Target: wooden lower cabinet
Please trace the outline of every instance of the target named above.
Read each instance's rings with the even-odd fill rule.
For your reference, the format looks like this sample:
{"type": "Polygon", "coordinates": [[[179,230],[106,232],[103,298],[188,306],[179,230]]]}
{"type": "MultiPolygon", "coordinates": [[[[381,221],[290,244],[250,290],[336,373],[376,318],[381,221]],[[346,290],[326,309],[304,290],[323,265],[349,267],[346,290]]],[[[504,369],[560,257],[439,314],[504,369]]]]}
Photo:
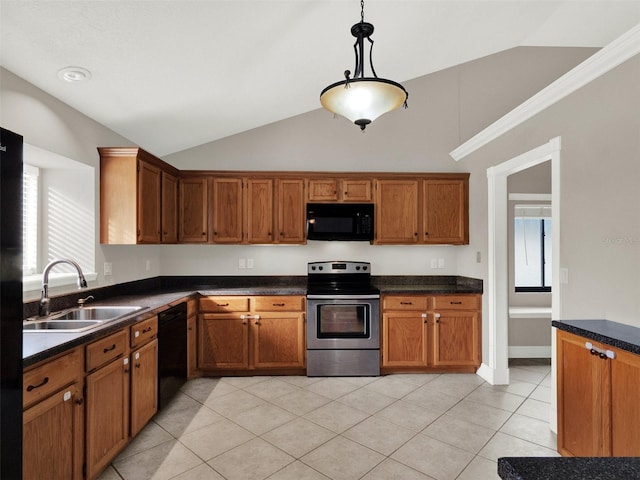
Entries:
{"type": "Polygon", "coordinates": [[[158,406],[158,340],[154,339],[131,354],[131,403],[130,407],[131,411],[130,419],[131,423],[130,428],[132,437],[138,434],[153,416],[157,412],[158,406]]]}
{"type": "Polygon", "coordinates": [[[23,414],[23,480],[29,480],[81,480],[83,476],[84,448],[84,398],[82,393],[84,362],[84,355],[80,348],[69,353],[28,370],[24,375],[23,403],[25,407],[23,414]]]}
{"type": "Polygon", "coordinates": [[[198,317],[198,368],[208,373],[224,374],[250,372],[258,373],[262,371],[274,372],[296,371],[302,374],[305,367],[305,305],[303,296],[281,296],[239,297],[204,297],[200,299],[200,313],[198,317]]]}
{"type": "Polygon", "coordinates": [[[87,400],[86,411],[86,460],[87,478],[93,479],[109,464],[128,442],[129,438],[129,400],[130,370],[129,357],[125,356],[115,360],[86,377],[87,400]]]}
{"type": "Polygon", "coordinates": [[[437,371],[466,372],[475,372],[480,364],[481,296],[474,294],[463,295],[431,296],[421,295],[382,295],[382,356],[381,365],[383,373],[414,371],[418,372],[437,371]]]}
{"type": "Polygon", "coordinates": [[[187,370],[189,379],[199,377],[197,353],[198,349],[197,344],[198,344],[197,331],[197,309],[198,301],[195,299],[190,299],[187,303],[187,370]]]}
{"type": "Polygon", "coordinates": [[[559,330],[557,334],[558,437],[558,451],[565,456],[640,456],[640,433],[637,427],[640,423],[640,389],[640,356],[563,331],[559,330]],[[601,356],[599,352],[608,352],[609,356],[601,356]]]}

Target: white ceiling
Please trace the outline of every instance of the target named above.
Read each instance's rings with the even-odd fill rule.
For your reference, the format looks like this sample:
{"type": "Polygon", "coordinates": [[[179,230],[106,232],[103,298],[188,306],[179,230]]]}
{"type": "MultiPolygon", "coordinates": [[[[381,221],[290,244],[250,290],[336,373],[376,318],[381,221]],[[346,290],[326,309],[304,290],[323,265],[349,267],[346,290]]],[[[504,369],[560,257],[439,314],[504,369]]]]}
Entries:
{"type": "MultiPolygon", "coordinates": [[[[78,0],[54,1],[0,0],[1,34],[1,65],[24,79],[155,154],[165,155],[319,108],[319,93],[326,85],[343,79],[343,70],[353,68],[354,59],[350,26],[360,20],[360,3],[356,0],[244,0],[154,1],[78,0]],[[57,71],[66,66],[82,66],[93,72],[90,82],[72,85],[57,78],[57,71]]],[[[528,0],[366,0],[365,19],[375,25],[374,67],[379,76],[402,82],[516,46],[604,46],[640,22],[640,0],[560,1],[528,0]]]]}

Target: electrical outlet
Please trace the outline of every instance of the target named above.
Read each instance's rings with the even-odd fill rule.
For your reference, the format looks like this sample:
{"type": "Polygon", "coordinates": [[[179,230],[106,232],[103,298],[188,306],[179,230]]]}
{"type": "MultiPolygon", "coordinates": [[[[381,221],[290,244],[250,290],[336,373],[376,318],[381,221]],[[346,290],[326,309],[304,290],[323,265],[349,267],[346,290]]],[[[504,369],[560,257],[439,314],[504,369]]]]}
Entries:
{"type": "Polygon", "coordinates": [[[242,258],[241,257],[238,261],[238,268],[241,269],[245,269],[246,267],[246,259],[242,258]]]}
{"type": "Polygon", "coordinates": [[[110,262],[105,262],[104,265],[104,276],[108,276],[112,275],[112,263],[110,262]]]}
{"type": "Polygon", "coordinates": [[[478,251],[476,253],[476,263],[481,263],[481,253],[482,252],[478,251]]]}
{"type": "Polygon", "coordinates": [[[250,258],[251,259],[247,259],[246,266],[246,268],[250,269],[254,268],[254,259],[250,258]]]}
{"type": "Polygon", "coordinates": [[[150,260],[146,260],[145,265],[145,269],[146,271],[150,271],[151,269],[151,262],[150,260]]]}
{"type": "Polygon", "coordinates": [[[431,259],[430,262],[430,267],[431,269],[435,269],[438,268],[438,263],[437,259],[431,259]]]}
{"type": "Polygon", "coordinates": [[[443,269],[445,266],[445,260],[441,258],[442,259],[438,259],[438,267],[439,269],[443,269]]]}

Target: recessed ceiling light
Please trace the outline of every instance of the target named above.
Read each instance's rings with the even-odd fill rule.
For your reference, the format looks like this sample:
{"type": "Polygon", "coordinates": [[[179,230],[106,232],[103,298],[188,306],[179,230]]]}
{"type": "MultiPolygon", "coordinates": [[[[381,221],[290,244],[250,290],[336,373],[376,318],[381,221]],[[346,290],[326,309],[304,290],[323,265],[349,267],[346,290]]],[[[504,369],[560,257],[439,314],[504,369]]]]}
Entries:
{"type": "Polygon", "coordinates": [[[73,83],[86,81],[90,80],[92,76],[90,71],[82,67],[71,66],[61,69],[58,73],[58,78],[67,82],[73,83]]]}

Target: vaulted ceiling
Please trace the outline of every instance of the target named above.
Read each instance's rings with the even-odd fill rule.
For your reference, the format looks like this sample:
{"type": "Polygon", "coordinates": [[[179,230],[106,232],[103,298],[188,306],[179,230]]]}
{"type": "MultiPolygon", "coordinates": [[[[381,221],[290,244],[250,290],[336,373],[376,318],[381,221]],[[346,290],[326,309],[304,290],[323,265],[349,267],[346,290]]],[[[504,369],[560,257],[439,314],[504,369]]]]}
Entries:
{"type": "MultiPolygon", "coordinates": [[[[132,1],[98,0],[48,1],[0,0],[1,66],[146,149],[158,155],[166,155],[319,108],[319,93],[326,85],[343,79],[343,71],[354,67],[352,25],[360,20],[360,3],[356,0],[264,0],[132,1]],[[90,81],[71,84],[57,78],[58,70],[68,66],[81,66],[92,72],[90,81]]],[[[367,0],[363,18],[375,25],[373,62],[378,76],[402,82],[516,46],[561,46],[602,47],[640,22],[640,0],[563,1],[517,0],[367,0]]]]}

